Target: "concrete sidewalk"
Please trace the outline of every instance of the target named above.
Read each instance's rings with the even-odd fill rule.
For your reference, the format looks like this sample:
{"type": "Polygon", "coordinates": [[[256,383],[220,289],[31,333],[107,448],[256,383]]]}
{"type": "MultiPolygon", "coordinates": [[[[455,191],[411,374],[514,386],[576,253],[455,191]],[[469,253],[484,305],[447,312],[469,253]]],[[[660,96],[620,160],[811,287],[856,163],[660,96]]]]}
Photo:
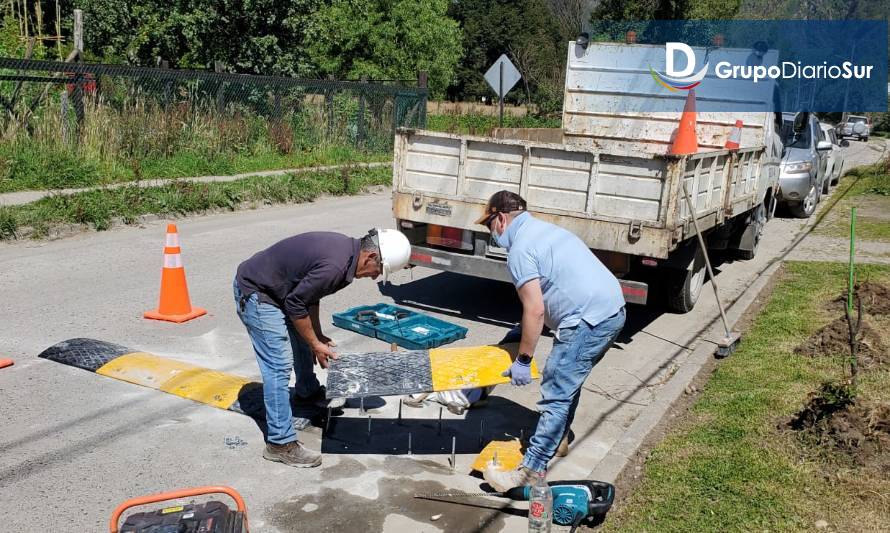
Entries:
{"type": "Polygon", "coordinates": [[[391,161],[384,162],[361,163],[306,167],[287,169],[251,172],[229,175],[215,175],[192,177],[147,179],[136,182],[124,182],[95,187],[48,190],[38,190],[14,192],[0,194],[0,206],[10,206],[27,204],[52,195],[69,195],[93,190],[112,189],[135,185],[145,188],[162,186],[168,184],[174,180],[201,183],[234,181],[251,177],[276,176],[288,174],[325,171],[335,170],[347,167],[358,168],[373,168],[393,165],[391,161]]]}

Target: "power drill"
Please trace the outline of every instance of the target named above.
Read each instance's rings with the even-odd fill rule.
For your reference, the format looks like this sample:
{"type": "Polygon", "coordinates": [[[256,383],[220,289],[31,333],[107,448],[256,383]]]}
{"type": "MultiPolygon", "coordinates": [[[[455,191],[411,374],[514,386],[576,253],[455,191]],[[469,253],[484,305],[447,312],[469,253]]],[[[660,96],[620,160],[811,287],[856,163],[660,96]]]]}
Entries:
{"type": "MultiPolygon", "coordinates": [[[[612,484],[604,482],[588,480],[561,480],[548,482],[552,495],[552,522],[558,525],[568,525],[573,526],[573,530],[586,518],[602,518],[610,508],[614,500],[615,489],[612,484]]],[[[529,501],[532,486],[514,487],[502,495],[516,501],[529,501]]]]}

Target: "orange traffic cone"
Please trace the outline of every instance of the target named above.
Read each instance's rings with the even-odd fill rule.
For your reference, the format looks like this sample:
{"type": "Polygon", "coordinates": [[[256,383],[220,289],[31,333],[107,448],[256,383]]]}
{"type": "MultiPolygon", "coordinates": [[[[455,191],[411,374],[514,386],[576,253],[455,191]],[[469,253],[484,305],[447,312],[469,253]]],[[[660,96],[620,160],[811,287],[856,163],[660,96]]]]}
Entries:
{"type": "Polygon", "coordinates": [[[735,124],[731,131],[729,136],[725,144],[725,148],[731,150],[736,150],[740,148],[741,134],[742,133],[743,121],[741,120],[736,120],[735,124]]]}
{"type": "Polygon", "coordinates": [[[14,363],[15,362],[11,359],[0,359],[0,369],[8,367],[13,365],[14,363]]]}
{"type": "Polygon", "coordinates": [[[688,93],[683,112],[682,112],[678,129],[677,134],[668,154],[675,155],[685,155],[697,153],[698,147],[696,132],[695,89],[690,89],[688,93]]]}
{"type": "Polygon", "coordinates": [[[143,313],[145,318],[181,323],[206,314],[206,310],[191,306],[184,269],[182,263],[177,229],[175,224],[168,224],[166,238],[166,245],[164,251],[164,262],[162,273],[159,305],[157,309],[143,313]]]}

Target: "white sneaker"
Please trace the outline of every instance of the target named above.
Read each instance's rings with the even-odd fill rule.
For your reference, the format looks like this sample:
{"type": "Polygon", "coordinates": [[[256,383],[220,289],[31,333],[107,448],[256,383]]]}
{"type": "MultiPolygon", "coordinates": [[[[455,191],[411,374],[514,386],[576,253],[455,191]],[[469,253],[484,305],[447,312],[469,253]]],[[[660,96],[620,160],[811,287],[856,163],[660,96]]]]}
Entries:
{"type": "Polygon", "coordinates": [[[505,492],[510,489],[523,486],[530,485],[533,481],[535,477],[535,473],[531,470],[525,467],[520,467],[516,469],[504,471],[497,468],[493,465],[488,465],[483,473],[483,476],[486,482],[499,492],[505,492]]]}

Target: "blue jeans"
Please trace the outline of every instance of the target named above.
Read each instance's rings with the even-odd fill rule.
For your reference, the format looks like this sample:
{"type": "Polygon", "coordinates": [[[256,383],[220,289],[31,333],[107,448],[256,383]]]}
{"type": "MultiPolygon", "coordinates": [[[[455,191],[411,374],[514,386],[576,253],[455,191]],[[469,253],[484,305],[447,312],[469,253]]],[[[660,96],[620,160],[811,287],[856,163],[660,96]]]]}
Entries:
{"type": "Polygon", "coordinates": [[[263,390],[268,442],[276,444],[284,444],[298,439],[293,425],[290,398],[289,383],[291,372],[296,371],[295,394],[300,397],[309,397],[319,389],[320,384],[313,370],[314,357],[309,347],[296,330],[288,317],[276,306],[260,302],[255,292],[242,301],[242,294],[236,280],[233,287],[237,314],[246,328],[251,339],[263,381],[263,390]]]}
{"type": "Polygon", "coordinates": [[[626,313],[623,309],[593,327],[582,321],[577,326],[560,329],[552,351],[543,369],[541,387],[542,400],[538,402],[540,418],[521,465],[538,472],[546,470],[563,436],[567,435],[578,405],[581,388],[593,368],[604,356],[624,326],[626,313]]]}

